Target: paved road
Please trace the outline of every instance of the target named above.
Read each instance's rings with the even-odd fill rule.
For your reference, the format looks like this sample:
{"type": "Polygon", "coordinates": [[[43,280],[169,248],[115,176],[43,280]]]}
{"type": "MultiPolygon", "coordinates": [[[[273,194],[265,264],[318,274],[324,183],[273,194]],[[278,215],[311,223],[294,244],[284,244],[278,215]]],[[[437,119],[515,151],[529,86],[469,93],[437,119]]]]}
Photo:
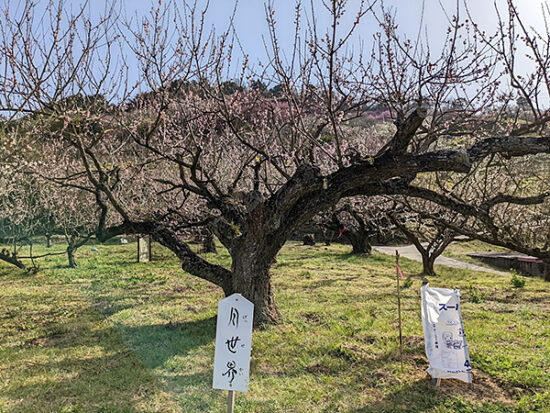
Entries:
{"type": "MultiPolygon", "coordinates": [[[[489,268],[483,267],[443,256],[440,256],[435,259],[435,264],[443,265],[451,267],[480,271],[503,275],[507,275],[509,273],[507,272],[500,271],[489,268]]],[[[379,252],[390,255],[395,255],[396,248],[401,256],[415,261],[422,262],[421,255],[413,245],[408,245],[404,246],[373,246],[373,249],[379,252]]]]}

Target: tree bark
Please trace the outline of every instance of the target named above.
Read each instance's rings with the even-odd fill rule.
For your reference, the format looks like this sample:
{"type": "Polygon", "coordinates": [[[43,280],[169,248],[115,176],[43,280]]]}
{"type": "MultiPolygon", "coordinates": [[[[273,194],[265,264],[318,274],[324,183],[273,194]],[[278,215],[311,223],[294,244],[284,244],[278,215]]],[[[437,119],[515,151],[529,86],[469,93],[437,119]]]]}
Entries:
{"type": "Polygon", "coordinates": [[[550,281],[550,259],[549,259],[544,260],[543,258],[543,269],[542,278],[546,281],[550,281]]]}
{"type": "Polygon", "coordinates": [[[0,253],[0,260],[4,261],[17,267],[18,268],[22,269],[26,269],[26,267],[23,263],[23,262],[18,259],[16,255],[10,255],[9,253],[1,252],[0,253]]]}
{"type": "Polygon", "coordinates": [[[330,230],[326,228],[322,228],[322,233],[324,242],[326,246],[330,246],[333,239],[333,238],[332,234],[330,230]]]}
{"type": "Polygon", "coordinates": [[[367,234],[362,231],[353,231],[349,230],[343,233],[352,245],[352,254],[362,254],[371,255],[372,248],[368,240],[367,234]]]}
{"type": "Polygon", "coordinates": [[[169,249],[180,259],[183,270],[202,279],[210,282],[222,288],[226,296],[228,296],[233,293],[232,279],[231,272],[222,266],[210,263],[200,257],[186,244],[179,239],[177,235],[166,229],[158,228],[148,222],[144,224],[129,224],[119,230],[124,230],[125,233],[150,233],[153,239],[157,242],[169,249]]]}
{"type": "Polygon", "coordinates": [[[426,250],[425,252],[419,251],[421,254],[422,258],[423,270],[423,274],[429,276],[435,276],[436,274],[434,268],[434,264],[435,260],[438,256],[434,254],[429,254],[426,250]]]}
{"type": "Polygon", "coordinates": [[[305,246],[315,246],[315,235],[311,233],[307,233],[309,234],[305,234],[302,239],[304,247],[305,246]]]}
{"type": "Polygon", "coordinates": [[[75,256],[76,248],[71,247],[73,246],[68,246],[67,249],[67,253],[69,265],[70,268],[76,268],[77,266],[76,259],[75,261],[75,256]]]}
{"type": "Polygon", "coordinates": [[[214,239],[214,236],[209,230],[203,238],[203,252],[206,253],[217,253],[217,251],[214,239]]]}
{"type": "Polygon", "coordinates": [[[76,251],[87,242],[90,238],[92,234],[91,234],[80,236],[80,237],[72,235],[70,236],[66,235],[67,245],[67,254],[70,268],[76,268],[77,266],[75,255],[76,251]]]}
{"type": "Polygon", "coordinates": [[[52,236],[48,234],[47,236],[46,234],[46,248],[51,248],[52,244],[52,242],[51,244],[52,236]]]}
{"type": "Polygon", "coordinates": [[[254,326],[263,327],[270,324],[277,324],[280,319],[280,314],[275,302],[271,280],[270,268],[274,258],[274,254],[267,252],[265,248],[256,244],[248,242],[249,243],[241,243],[242,247],[236,248],[231,252],[232,260],[232,284],[234,293],[239,293],[249,300],[254,303],[254,326]]]}

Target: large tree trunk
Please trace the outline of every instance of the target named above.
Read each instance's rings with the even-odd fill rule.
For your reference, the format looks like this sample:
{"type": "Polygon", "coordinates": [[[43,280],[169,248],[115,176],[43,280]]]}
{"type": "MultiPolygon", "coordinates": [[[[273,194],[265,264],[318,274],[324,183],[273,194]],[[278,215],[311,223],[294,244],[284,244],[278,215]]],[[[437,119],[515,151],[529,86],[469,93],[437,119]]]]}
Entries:
{"type": "Polygon", "coordinates": [[[51,243],[52,237],[52,236],[48,234],[47,236],[46,234],[46,248],[50,248],[52,245],[52,241],[51,243]]]}
{"type": "Polygon", "coordinates": [[[434,263],[437,256],[433,254],[425,253],[421,252],[422,257],[423,269],[423,274],[426,275],[431,276],[435,276],[436,274],[434,270],[434,263]]]}
{"type": "Polygon", "coordinates": [[[103,240],[110,236],[117,235],[121,233],[146,233],[151,234],[155,241],[171,250],[181,261],[182,269],[187,272],[222,288],[226,296],[236,293],[240,293],[254,304],[254,325],[259,327],[271,324],[276,324],[280,319],[280,314],[276,306],[271,281],[270,268],[274,261],[276,256],[295,227],[288,227],[286,232],[282,232],[274,235],[266,229],[265,219],[260,213],[247,225],[241,227],[242,231],[237,238],[232,227],[221,225],[219,231],[216,235],[228,250],[232,258],[231,271],[219,265],[210,263],[199,256],[172,231],[151,223],[128,223],[111,229],[109,233],[99,234],[98,239],[103,240]]]}
{"type": "Polygon", "coordinates": [[[368,240],[367,234],[360,231],[353,231],[349,230],[343,233],[352,245],[352,254],[360,254],[371,255],[372,248],[368,240]]]}
{"type": "Polygon", "coordinates": [[[326,246],[330,246],[333,239],[333,236],[332,231],[326,228],[322,228],[321,230],[322,230],[323,239],[325,243],[326,246]]]}
{"type": "Polygon", "coordinates": [[[243,243],[241,247],[235,249],[231,252],[232,258],[232,278],[233,292],[242,294],[246,298],[254,303],[254,325],[261,327],[270,324],[277,324],[281,318],[275,302],[271,281],[270,268],[274,258],[274,253],[266,253],[265,249],[253,243],[243,243]]]}

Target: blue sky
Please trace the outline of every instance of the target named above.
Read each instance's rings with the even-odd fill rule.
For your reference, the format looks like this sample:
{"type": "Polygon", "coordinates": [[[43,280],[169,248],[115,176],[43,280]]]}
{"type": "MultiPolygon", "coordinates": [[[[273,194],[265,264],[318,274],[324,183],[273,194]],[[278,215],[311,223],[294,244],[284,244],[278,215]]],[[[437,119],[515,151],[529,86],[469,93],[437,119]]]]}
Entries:
{"type": "MultiPolygon", "coordinates": [[[[394,12],[400,32],[415,39],[422,23],[422,37],[427,36],[433,53],[441,47],[448,24],[448,18],[455,13],[457,0],[383,0],[383,7],[394,12]]],[[[265,60],[264,40],[268,34],[263,0],[239,0],[235,20],[235,28],[245,53],[249,55],[252,64],[265,60]]],[[[460,13],[462,19],[466,18],[465,3],[479,26],[491,33],[495,31],[497,19],[495,9],[495,3],[506,17],[506,0],[460,0],[460,13]]],[[[272,0],[276,15],[279,41],[283,49],[292,43],[295,0],[272,0]]],[[[207,26],[215,28],[218,33],[226,29],[235,4],[233,0],[211,0],[207,16],[207,26]]],[[[128,19],[138,20],[150,13],[152,7],[157,7],[159,0],[114,0],[114,4],[121,10],[121,20],[128,19]]],[[[520,14],[526,23],[538,29],[545,29],[541,11],[542,0],[516,0],[520,14]]],[[[375,19],[368,14],[362,22],[350,43],[357,45],[362,42],[368,50],[373,34],[379,30],[375,19]]],[[[318,28],[322,29],[329,26],[326,14],[323,14],[321,0],[303,0],[306,13],[312,1],[317,11],[318,28]]],[[[90,15],[97,17],[104,12],[107,0],[89,0],[88,5],[90,15]]],[[[349,13],[344,17],[342,27],[349,27],[355,16],[354,12],[360,4],[360,0],[348,0],[349,13]]],[[[135,63],[130,58],[128,62],[130,67],[129,79],[132,84],[139,75],[139,71],[134,69],[135,63]]],[[[79,0],[65,0],[65,5],[74,9],[83,3],[79,0]]],[[[17,9],[18,1],[5,0],[13,12],[17,9]]],[[[528,62],[519,60],[519,64],[527,68],[528,62]]],[[[206,0],[197,0],[199,4],[204,4],[206,0]]],[[[39,4],[44,4],[46,0],[38,0],[39,4]]],[[[182,4],[183,0],[176,0],[176,4],[182,4]]],[[[378,0],[379,6],[382,0],[378,0]]]]}
{"type": "MultiPolygon", "coordinates": [[[[436,50],[441,46],[448,23],[448,17],[454,15],[456,8],[456,0],[383,0],[384,8],[394,10],[400,32],[416,39],[420,23],[424,28],[421,36],[428,34],[430,46],[436,50]]],[[[240,41],[253,63],[265,57],[264,39],[267,35],[267,26],[265,20],[264,2],[260,0],[240,0],[238,4],[235,25],[240,41]]],[[[497,19],[495,9],[495,3],[506,17],[506,0],[460,0],[460,11],[462,20],[466,17],[465,3],[474,19],[484,30],[491,32],[495,31],[497,19]]],[[[273,0],[278,23],[278,34],[281,45],[289,45],[292,41],[295,0],[273,0]]],[[[233,12],[234,0],[211,0],[206,21],[219,32],[227,27],[228,17],[233,12]]],[[[542,0],[522,0],[516,2],[519,11],[526,23],[540,29],[545,28],[541,11],[542,0]]],[[[126,16],[139,18],[150,11],[152,5],[156,5],[158,1],[134,0],[123,0],[121,8],[126,16]]],[[[358,44],[362,40],[367,46],[378,29],[375,20],[369,16],[364,19],[352,43],[358,44]]],[[[359,4],[360,0],[348,0],[349,14],[344,18],[343,27],[350,23],[359,4]]],[[[91,12],[100,12],[104,6],[104,0],[91,0],[91,12]]],[[[320,12],[317,17],[320,26],[327,26],[328,22],[320,12]]],[[[312,0],[317,10],[322,10],[321,0],[312,0]]],[[[305,8],[309,8],[310,1],[303,1],[305,8]]]]}
{"type": "MultiPolygon", "coordinates": [[[[454,14],[456,7],[456,0],[383,0],[385,8],[395,11],[397,21],[402,32],[415,36],[421,21],[430,34],[435,35],[429,40],[437,44],[448,25],[445,12],[449,15],[454,14]]],[[[260,0],[239,0],[235,23],[241,41],[251,55],[259,56],[263,53],[262,35],[267,35],[267,27],[265,21],[264,2],[260,0]]],[[[495,4],[494,0],[466,0],[466,4],[476,22],[489,31],[495,28],[496,22],[495,4]]],[[[291,40],[295,0],[274,0],[273,4],[277,14],[279,25],[279,34],[286,40],[291,40]]],[[[234,0],[211,0],[208,15],[209,21],[211,25],[220,29],[226,27],[229,15],[233,12],[234,0]]],[[[516,2],[521,15],[528,24],[543,29],[543,21],[541,9],[542,0],[522,0],[516,2]]],[[[156,5],[157,1],[145,0],[122,0],[122,8],[127,17],[136,16],[142,16],[150,10],[152,3],[156,5]]],[[[366,18],[358,31],[358,36],[368,40],[376,29],[373,18],[366,18]]],[[[105,3],[101,0],[91,0],[91,6],[92,12],[102,12],[105,3]]],[[[350,12],[357,9],[360,0],[348,0],[348,8],[350,12]]],[[[496,0],[496,4],[505,16],[506,0],[496,0]]],[[[460,0],[461,17],[466,18],[464,0],[460,0]]],[[[320,0],[314,0],[317,9],[321,10],[320,0]]],[[[350,22],[353,14],[349,12],[345,22],[350,22]]],[[[309,8],[309,0],[303,1],[305,8],[309,8]]],[[[318,14],[318,19],[323,23],[322,15],[318,14]]],[[[378,0],[378,4],[383,3],[378,0]]]]}

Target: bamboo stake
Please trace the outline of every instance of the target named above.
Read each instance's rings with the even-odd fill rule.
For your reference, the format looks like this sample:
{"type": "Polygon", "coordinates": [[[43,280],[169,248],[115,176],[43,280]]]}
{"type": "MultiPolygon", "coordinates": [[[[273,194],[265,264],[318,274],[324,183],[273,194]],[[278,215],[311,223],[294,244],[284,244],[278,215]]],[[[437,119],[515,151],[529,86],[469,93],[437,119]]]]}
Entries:
{"type": "Polygon", "coordinates": [[[400,357],[401,368],[403,365],[403,358],[402,337],[402,327],[401,308],[400,285],[400,276],[398,268],[399,264],[399,254],[397,249],[396,252],[396,273],[397,287],[398,309],[398,317],[399,335],[400,357]]]}

